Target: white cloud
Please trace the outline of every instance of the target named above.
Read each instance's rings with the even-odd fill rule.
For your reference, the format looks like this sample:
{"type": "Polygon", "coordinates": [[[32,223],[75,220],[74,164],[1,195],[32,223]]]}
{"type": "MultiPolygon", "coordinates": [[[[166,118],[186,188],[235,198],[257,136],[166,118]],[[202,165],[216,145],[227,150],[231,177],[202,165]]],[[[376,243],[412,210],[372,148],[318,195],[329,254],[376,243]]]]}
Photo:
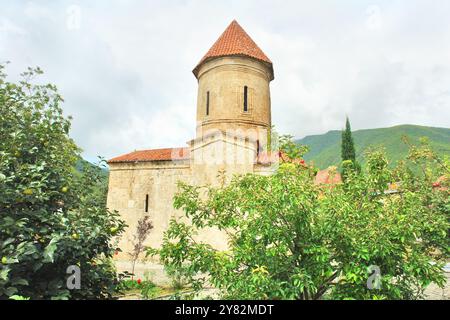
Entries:
{"type": "Polygon", "coordinates": [[[22,29],[13,23],[8,19],[4,18],[0,19],[0,35],[2,34],[6,34],[8,33],[18,35],[25,35],[26,33],[26,31],[22,29]]]}
{"type": "Polygon", "coordinates": [[[26,17],[32,19],[46,19],[51,18],[51,10],[46,6],[39,5],[34,2],[30,1],[24,5],[24,9],[23,12],[26,17]]]}
{"type": "Polygon", "coordinates": [[[382,20],[382,15],[380,7],[376,5],[370,5],[366,10],[367,19],[366,20],[366,25],[369,30],[378,30],[382,28],[383,21],[382,20]]]}
{"type": "Polygon", "coordinates": [[[346,114],[350,116],[354,129],[409,123],[450,127],[450,39],[450,1],[335,1],[284,1],[282,6],[276,1],[152,1],[77,1],[10,2],[2,5],[0,16],[0,61],[12,60],[8,70],[13,78],[27,66],[40,65],[46,72],[45,79],[56,84],[66,99],[65,112],[74,116],[72,134],[87,158],[94,159],[97,154],[109,157],[136,149],[181,146],[194,135],[197,83],[191,70],[232,20],[236,18],[274,63],[275,79],[271,84],[273,123],[279,131],[300,137],[341,128],[346,114]]]}

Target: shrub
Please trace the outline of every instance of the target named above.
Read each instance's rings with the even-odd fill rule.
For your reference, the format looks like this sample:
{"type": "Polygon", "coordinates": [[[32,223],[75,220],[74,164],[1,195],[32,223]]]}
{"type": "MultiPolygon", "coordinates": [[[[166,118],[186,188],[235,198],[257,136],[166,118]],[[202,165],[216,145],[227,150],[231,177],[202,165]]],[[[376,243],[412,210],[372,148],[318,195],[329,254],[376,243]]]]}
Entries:
{"type": "Polygon", "coordinates": [[[191,186],[181,183],[173,206],[183,209],[186,217],[192,221],[188,224],[172,218],[161,249],[148,249],[148,254],[159,256],[167,270],[176,270],[193,290],[200,290],[209,283],[220,289],[224,298],[237,299],[410,299],[421,298],[425,287],[433,281],[442,287],[445,281],[442,267],[449,255],[449,231],[448,165],[436,158],[426,145],[412,150],[408,160],[394,170],[388,169],[388,162],[382,151],[375,150],[368,154],[368,167],[359,173],[355,170],[349,171],[345,184],[339,184],[332,187],[315,185],[312,179],[314,168],[288,163],[281,164],[279,170],[272,176],[247,175],[235,177],[229,185],[216,188],[191,186]],[[229,251],[219,251],[207,243],[198,241],[195,235],[205,227],[216,227],[229,235],[229,251]],[[432,182],[443,175],[447,177],[435,191],[432,182]],[[394,192],[386,192],[390,182],[396,182],[398,187],[394,192]],[[415,174],[411,167],[421,165],[420,174],[415,174]],[[372,274],[378,267],[380,272],[372,274]]]}
{"type": "Polygon", "coordinates": [[[110,259],[115,251],[113,240],[123,232],[124,226],[117,213],[108,211],[105,206],[103,192],[97,192],[102,183],[99,171],[92,167],[86,167],[81,174],[74,169],[76,161],[80,158],[80,150],[69,136],[70,118],[64,117],[60,106],[63,100],[54,85],[32,84],[34,78],[43,72],[38,68],[22,73],[22,80],[18,83],[7,82],[4,66],[0,65],[0,255],[2,262],[0,266],[0,298],[23,296],[33,299],[110,298],[114,290],[116,279],[115,271],[110,259]],[[69,265],[77,265],[81,271],[81,290],[69,290],[66,285],[67,277],[66,270],[69,265]]]}

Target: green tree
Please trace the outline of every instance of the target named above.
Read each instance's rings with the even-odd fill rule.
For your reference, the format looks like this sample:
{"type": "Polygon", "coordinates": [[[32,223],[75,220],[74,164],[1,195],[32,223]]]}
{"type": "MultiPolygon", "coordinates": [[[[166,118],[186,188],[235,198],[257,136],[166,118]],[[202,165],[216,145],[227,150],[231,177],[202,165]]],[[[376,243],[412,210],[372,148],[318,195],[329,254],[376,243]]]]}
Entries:
{"type": "Polygon", "coordinates": [[[354,143],[352,135],[350,123],[348,117],[346,119],[346,124],[345,128],[342,132],[341,147],[342,169],[342,175],[345,181],[348,171],[355,170],[359,172],[362,169],[356,160],[356,155],[354,143]]]}
{"type": "Polygon", "coordinates": [[[0,65],[0,248],[0,299],[21,296],[33,299],[110,298],[114,290],[116,275],[110,260],[115,250],[114,239],[124,230],[124,225],[116,212],[108,212],[104,202],[104,193],[99,191],[103,179],[94,167],[85,167],[81,174],[75,170],[75,163],[80,157],[80,150],[69,136],[70,118],[65,118],[61,108],[62,98],[53,84],[35,84],[33,80],[43,72],[38,68],[30,68],[22,74],[22,80],[17,83],[7,82],[4,65],[0,65]],[[69,265],[78,265],[81,270],[81,290],[69,290],[66,285],[67,277],[66,270],[69,265]]]}
{"type": "Polygon", "coordinates": [[[175,273],[195,290],[199,290],[209,283],[219,289],[223,298],[238,299],[414,299],[422,297],[424,288],[432,281],[442,286],[444,282],[442,266],[448,256],[449,202],[447,190],[435,190],[430,182],[448,172],[448,166],[439,164],[430,157],[424,157],[416,150],[405,163],[394,170],[388,169],[388,163],[382,151],[376,150],[368,154],[368,166],[362,173],[350,172],[346,185],[325,186],[315,185],[313,181],[314,168],[288,163],[281,164],[278,171],[271,176],[247,175],[235,177],[229,185],[216,188],[191,186],[181,182],[173,205],[183,210],[190,223],[173,219],[165,235],[161,249],[148,248],[148,255],[158,255],[168,271],[175,273]],[[227,233],[229,238],[229,251],[218,251],[208,244],[197,240],[196,234],[206,227],[214,227],[227,233]],[[380,269],[381,289],[369,285],[371,265],[380,269]],[[423,174],[415,175],[409,167],[419,161],[424,167],[423,174]],[[390,181],[399,181],[398,193],[386,193],[390,181]]]}
{"type": "Polygon", "coordinates": [[[345,128],[342,132],[341,153],[342,162],[343,161],[349,160],[353,162],[356,162],[356,155],[355,151],[354,142],[352,136],[351,128],[350,123],[348,117],[346,119],[346,123],[345,128]]]}
{"type": "Polygon", "coordinates": [[[293,141],[293,136],[289,135],[281,135],[279,138],[279,149],[288,156],[288,158],[293,160],[296,159],[301,159],[305,153],[309,152],[309,147],[305,145],[301,145],[293,141]]]}

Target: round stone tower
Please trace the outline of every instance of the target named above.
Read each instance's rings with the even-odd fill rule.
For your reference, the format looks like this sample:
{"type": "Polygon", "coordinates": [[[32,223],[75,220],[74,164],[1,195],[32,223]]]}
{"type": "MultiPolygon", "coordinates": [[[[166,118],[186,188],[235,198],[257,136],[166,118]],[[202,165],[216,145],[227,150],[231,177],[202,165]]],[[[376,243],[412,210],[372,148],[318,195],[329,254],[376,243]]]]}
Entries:
{"type": "Polygon", "coordinates": [[[229,132],[234,131],[246,135],[248,131],[269,132],[271,124],[270,81],[274,80],[273,66],[270,60],[235,20],[228,27],[194,69],[193,72],[198,80],[197,121],[197,139],[200,139],[215,131],[229,132]]]}

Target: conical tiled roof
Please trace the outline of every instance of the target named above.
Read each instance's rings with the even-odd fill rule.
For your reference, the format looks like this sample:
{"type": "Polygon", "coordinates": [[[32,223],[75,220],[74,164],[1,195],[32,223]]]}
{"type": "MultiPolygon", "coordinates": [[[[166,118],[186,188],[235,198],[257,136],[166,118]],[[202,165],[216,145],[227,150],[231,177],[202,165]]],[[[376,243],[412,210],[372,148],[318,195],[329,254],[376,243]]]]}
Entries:
{"type": "Polygon", "coordinates": [[[194,75],[197,77],[200,66],[209,59],[218,57],[229,56],[247,56],[269,64],[272,71],[272,62],[249,36],[235,19],[231,23],[193,70],[194,75]]]}

